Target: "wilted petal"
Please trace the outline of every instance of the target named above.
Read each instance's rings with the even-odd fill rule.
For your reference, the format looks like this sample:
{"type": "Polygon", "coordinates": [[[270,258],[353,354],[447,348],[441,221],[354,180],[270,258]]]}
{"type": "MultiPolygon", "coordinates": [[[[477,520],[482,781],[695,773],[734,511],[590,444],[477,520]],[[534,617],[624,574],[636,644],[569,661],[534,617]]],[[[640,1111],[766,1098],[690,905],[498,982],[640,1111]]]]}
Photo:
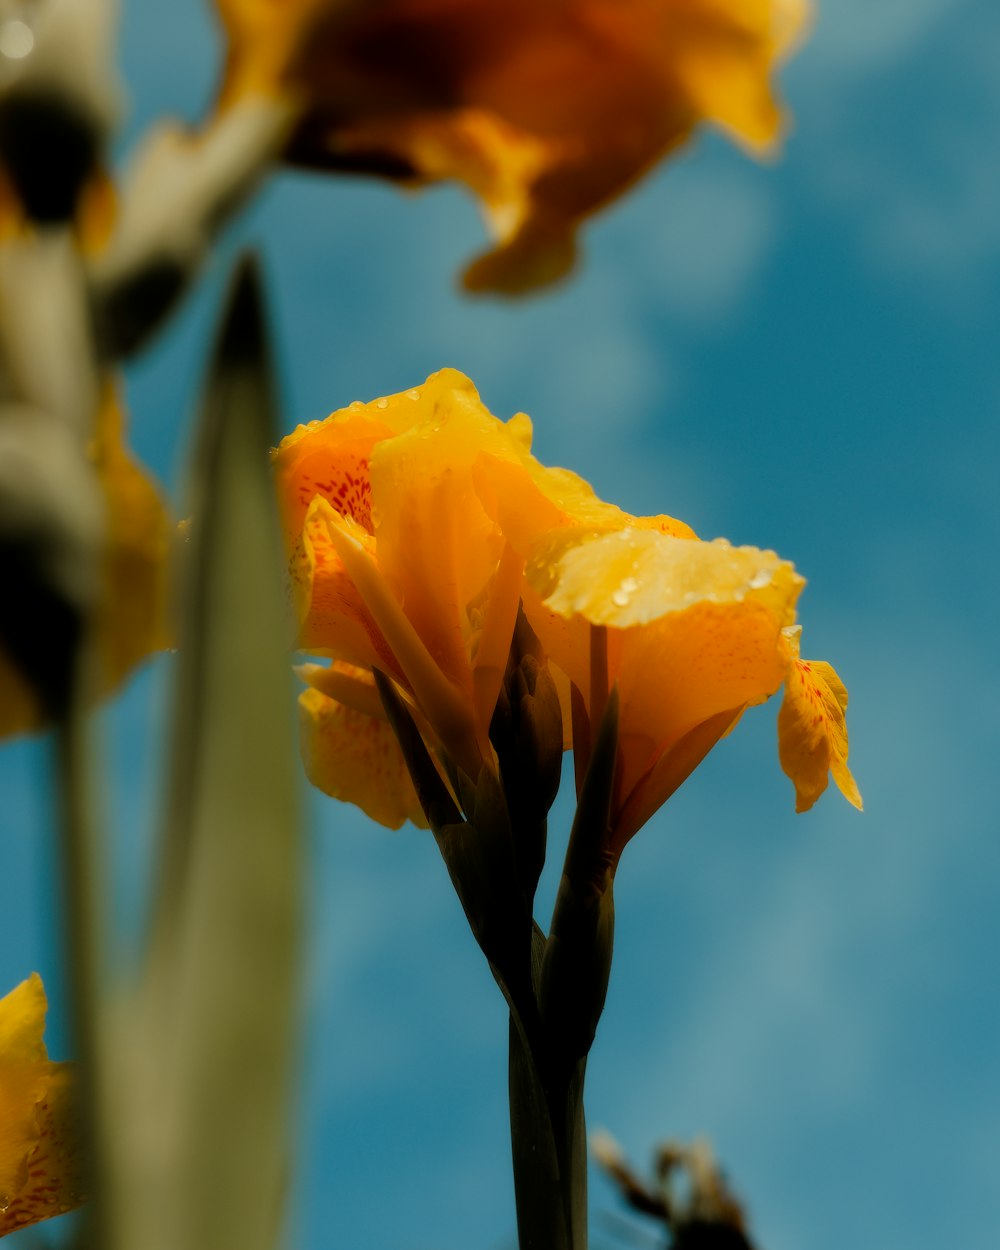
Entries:
{"type": "Polygon", "coordinates": [[[313,684],[299,696],[302,754],[309,781],[330,796],[356,805],[379,824],[397,829],[408,819],[422,828],[427,826],[396,737],[384,716],[373,715],[378,699],[370,672],[337,663],[329,670],[310,665],[303,673],[313,684]],[[323,691],[323,686],[364,706],[354,707],[323,691]]]}
{"type": "Polygon", "coordinates": [[[789,654],[784,697],[778,720],[779,756],[783,770],[793,781],[796,791],[796,811],[802,812],[810,809],[827,787],[830,773],[846,799],[859,810],[863,807],[860,792],[847,764],[848,742],[845,714],[848,701],[847,690],[831,665],[822,661],[804,661],[799,658],[799,629],[786,630],[789,654]]]}
{"type": "Polygon", "coordinates": [[[73,1065],[49,1062],[42,1038],[47,1003],[40,978],[35,974],[0,1001],[0,1237],[17,1229],[72,1209],[83,1201],[82,1170],[75,1101],[73,1065]]]}

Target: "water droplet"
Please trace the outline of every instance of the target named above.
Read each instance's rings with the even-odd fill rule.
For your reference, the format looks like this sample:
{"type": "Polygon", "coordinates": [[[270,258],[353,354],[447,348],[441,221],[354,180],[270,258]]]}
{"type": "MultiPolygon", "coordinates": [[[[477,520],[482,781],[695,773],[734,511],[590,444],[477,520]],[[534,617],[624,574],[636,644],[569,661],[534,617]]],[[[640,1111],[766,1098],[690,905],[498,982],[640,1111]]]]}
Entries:
{"type": "Polygon", "coordinates": [[[722,548],[731,548],[731,543],[726,537],[718,537],[712,540],[712,544],[722,548]]]}
{"type": "Polygon", "coordinates": [[[419,400],[420,396],[420,392],[417,388],[413,388],[406,391],[406,396],[410,399],[414,401],[419,400]]]}
{"type": "Polygon", "coordinates": [[[619,587],[612,595],[612,600],[615,605],[621,607],[627,606],[629,602],[629,595],[619,587]]]}
{"type": "Polygon", "coordinates": [[[389,404],[388,398],[381,398],[376,401],[375,407],[380,410],[383,410],[387,408],[389,404]]]}
{"type": "Polygon", "coordinates": [[[638,589],[638,582],[635,577],[628,576],[621,583],[621,590],[630,595],[638,589]]]}
{"type": "Polygon", "coordinates": [[[768,570],[761,570],[748,580],[748,587],[751,589],[760,589],[769,585],[772,580],[772,573],[768,570]]]}
{"type": "Polygon", "coordinates": [[[0,24],[0,54],[9,59],[16,60],[22,59],[30,54],[34,47],[35,39],[32,29],[23,21],[19,19],[11,19],[0,24]]]}

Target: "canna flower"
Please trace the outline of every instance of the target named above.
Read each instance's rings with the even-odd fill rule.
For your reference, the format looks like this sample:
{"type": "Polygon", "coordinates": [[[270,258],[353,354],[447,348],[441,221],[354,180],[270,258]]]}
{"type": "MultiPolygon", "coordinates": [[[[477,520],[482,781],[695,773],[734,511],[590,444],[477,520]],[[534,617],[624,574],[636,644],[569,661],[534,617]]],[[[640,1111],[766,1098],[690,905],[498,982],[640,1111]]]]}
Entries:
{"type": "Polygon", "coordinates": [[[786,687],[779,725],[780,762],[795,784],[799,811],[812,806],[832,776],[851,803],[862,804],[847,764],[846,691],[830,665],[800,660],[795,610],[804,579],[773,552],[699,540],[690,526],[669,516],[635,517],[598,498],[586,481],[566,470],[542,466],[530,453],[531,422],[521,413],[504,424],[486,412],[468,378],[446,369],[418,388],[368,404],[357,403],[290,434],[273,455],[284,524],[300,649],[332,660],[299,670],[308,687],[300,699],[304,753],[309,779],[330,795],[357,803],[382,824],[421,823],[419,804],[374,688],[371,670],[379,668],[397,683],[422,731],[473,777],[493,761],[489,729],[520,603],[557,677],[580,778],[611,688],[619,688],[619,753],[610,834],[614,856],[745,712],[786,687]]]}
{"type": "Polygon", "coordinates": [[[329,794],[358,803],[379,822],[395,827],[420,810],[372,682],[376,667],[397,683],[422,731],[474,779],[484,764],[493,765],[489,726],[505,670],[521,592],[521,562],[483,506],[475,485],[475,467],[484,453],[516,461],[530,437],[530,423],[522,416],[503,424],[485,409],[469,379],[450,369],[431,376],[424,386],[366,404],[357,403],[291,433],[272,454],[286,541],[299,649],[332,659],[329,667],[310,665],[300,670],[309,687],[300,699],[304,754],[310,779],[329,794]]]}
{"type": "Polygon", "coordinates": [[[83,1201],[82,1170],[74,1097],[76,1088],[72,1064],[50,1062],[43,1041],[47,1002],[41,979],[34,974],[0,1000],[0,1237],[40,1220],[71,1210],[83,1201]]]}
{"type": "Polygon", "coordinates": [[[571,710],[578,778],[585,766],[594,732],[613,685],[619,695],[619,745],[611,817],[611,850],[614,857],[750,706],[764,702],[784,684],[785,694],[779,721],[779,759],[796,786],[798,811],[809,809],[826,787],[829,772],[850,802],[860,808],[862,801],[847,765],[846,690],[829,664],[801,661],[794,607],[805,580],[774,552],[730,545],[726,540],[700,541],[688,526],[669,517],[634,517],[601,503],[586,483],[564,470],[550,470],[527,458],[520,466],[493,461],[480,468],[483,496],[500,527],[525,562],[524,610],[552,663],[564,672],[576,694],[571,710]]]}
{"type": "Polygon", "coordinates": [[[575,235],[582,221],[624,192],[657,162],[687,141],[701,123],[716,124],[754,153],[767,153],[778,141],[783,122],[769,85],[775,64],[804,31],[808,0],[402,0],[374,3],[357,0],[216,0],[229,45],[219,107],[256,93],[289,95],[298,100],[303,117],[286,153],[293,162],[333,170],[376,173],[413,185],[452,179],[465,184],[479,200],[495,245],[464,272],[466,288],[517,293],[562,277],[575,263],[575,235]]]}
{"type": "MultiPolygon", "coordinates": [[[[170,645],[167,602],[169,554],[173,532],[159,489],[129,452],[124,442],[125,418],[111,386],[106,388],[88,453],[105,500],[105,536],[103,580],[92,625],[96,642],[95,684],[98,695],[111,694],[143,658],[170,645]]],[[[0,652],[0,737],[35,730],[43,725],[43,711],[31,686],[9,657],[0,652]]]]}

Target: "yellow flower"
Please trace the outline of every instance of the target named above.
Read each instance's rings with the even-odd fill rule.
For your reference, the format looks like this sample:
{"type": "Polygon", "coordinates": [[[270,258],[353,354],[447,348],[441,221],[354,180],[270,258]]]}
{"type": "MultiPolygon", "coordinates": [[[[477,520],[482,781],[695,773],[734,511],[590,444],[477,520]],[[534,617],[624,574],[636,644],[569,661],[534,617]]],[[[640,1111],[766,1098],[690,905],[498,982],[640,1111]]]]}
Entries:
{"type": "MultiPolygon", "coordinates": [[[[93,626],[96,643],[96,694],[110,694],[143,658],[170,645],[167,599],[167,581],[172,528],[159,490],[124,444],[124,416],[110,384],[105,391],[89,453],[105,499],[105,542],[103,582],[93,626]]],[[[33,690],[11,661],[0,651],[0,737],[41,728],[44,715],[33,690]]]]}
{"type": "Polygon", "coordinates": [[[291,433],[274,453],[274,466],[290,562],[290,577],[301,650],[333,658],[333,668],[306,667],[302,672],[310,687],[301,698],[305,755],[312,781],[330,794],[355,801],[383,824],[396,825],[417,813],[415,797],[400,776],[401,763],[370,680],[371,669],[380,668],[399,685],[425,735],[438,742],[472,778],[493,759],[487,733],[507,660],[521,589],[521,564],[481,502],[475,484],[475,467],[484,453],[516,461],[531,431],[525,417],[503,423],[488,413],[467,377],[446,369],[415,389],[366,404],[357,403],[291,433]]]}
{"type": "Polygon", "coordinates": [[[83,1201],[82,1169],[74,1099],[75,1087],[73,1064],[49,1062],[43,1040],[46,999],[41,979],[35,974],[0,1000],[0,1236],[74,1208],[83,1201]]]}
{"type": "Polygon", "coordinates": [[[564,470],[546,469],[527,456],[520,465],[487,459],[478,470],[482,496],[502,531],[526,563],[525,611],[547,654],[579,692],[572,712],[578,777],[612,684],[618,685],[620,737],[612,816],[612,848],[616,854],[750,706],[767,700],[784,682],[786,691],[779,726],[780,762],[796,784],[798,810],[807,810],[826,786],[828,770],[850,802],[861,807],[860,795],[847,766],[846,692],[830,665],[799,661],[795,605],[804,582],[791,565],[769,551],[698,540],[689,527],[667,516],[636,518],[600,501],[585,482],[564,470]]]}
{"type": "Polygon", "coordinates": [[[701,122],[715,123],[755,152],[768,151],[778,139],[782,120],[769,88],[774,64],[803,31],[808,15],[807,0],[403,0],[372,3],[337,0],[216,0],[229,43],[220,107],[252,93],[290,93],[301,101],[304,117],[287,154],[295,162],[337,170],[379,173],[413,185],[453,178],[467,185],[481,202],[496,246],[466,269],[466,288],[518,292],[557,279],[569,270],[575,258],[575,233],[583,220],[622,193],[660,159],[686,141],[701,122]]]}
{"type": "Polygon", "coordinates": [[[774,552],[699,540],[688,525],[669,516],[635,517],[598,498],[587,483],[568,470],[544,467],[530,453],[531,424],[522,413],[503,424],[487,412],[468,378],[446,369],[418,388],[367,404],[358,403],[293,432],[273,454],[301,649],[332,658],[331,666],[306,665],[299,672],[309,687],[300,700],[307,774],[321,790],[360,805],[379,822],[397,828],[407,817],[421,823],[417,800],[373,686],[371,670],[378,667],[397,682],[424,736],[440,744],[472,777],[494,761],[488,731],[510,645],[519,600],[556,673],[580,777],[610,689],[618,685],[621,730],[611,829],[616,854],[749,707],[786,688],[779,724],[780,762],[796,785],[798,810],[808,809],[826,786],[829,771],[848,800],[860,807],[861,799],[847,765],[846,692],[830,665],[799,660],[795,605],[805,581],[774,552]]]}

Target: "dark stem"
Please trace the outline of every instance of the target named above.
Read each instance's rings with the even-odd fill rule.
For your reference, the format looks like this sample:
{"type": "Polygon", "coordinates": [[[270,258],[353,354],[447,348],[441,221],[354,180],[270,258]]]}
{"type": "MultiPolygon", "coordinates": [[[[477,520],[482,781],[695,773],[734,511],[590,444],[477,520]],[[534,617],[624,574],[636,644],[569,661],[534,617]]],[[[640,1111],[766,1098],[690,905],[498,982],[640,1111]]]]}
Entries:
{"type": "Polygon", "coordinates": [[[533,925],[531,952],[531,1013],[512,1010],[509,1034],[509,1085],[512,1157],[520,1250],[587,1250],[587,1157],[583,1099],[586,1058],[568,1059],[557,1038],[545,1028],[536,1008],[547,941],[539,926],[533,925]]]}

